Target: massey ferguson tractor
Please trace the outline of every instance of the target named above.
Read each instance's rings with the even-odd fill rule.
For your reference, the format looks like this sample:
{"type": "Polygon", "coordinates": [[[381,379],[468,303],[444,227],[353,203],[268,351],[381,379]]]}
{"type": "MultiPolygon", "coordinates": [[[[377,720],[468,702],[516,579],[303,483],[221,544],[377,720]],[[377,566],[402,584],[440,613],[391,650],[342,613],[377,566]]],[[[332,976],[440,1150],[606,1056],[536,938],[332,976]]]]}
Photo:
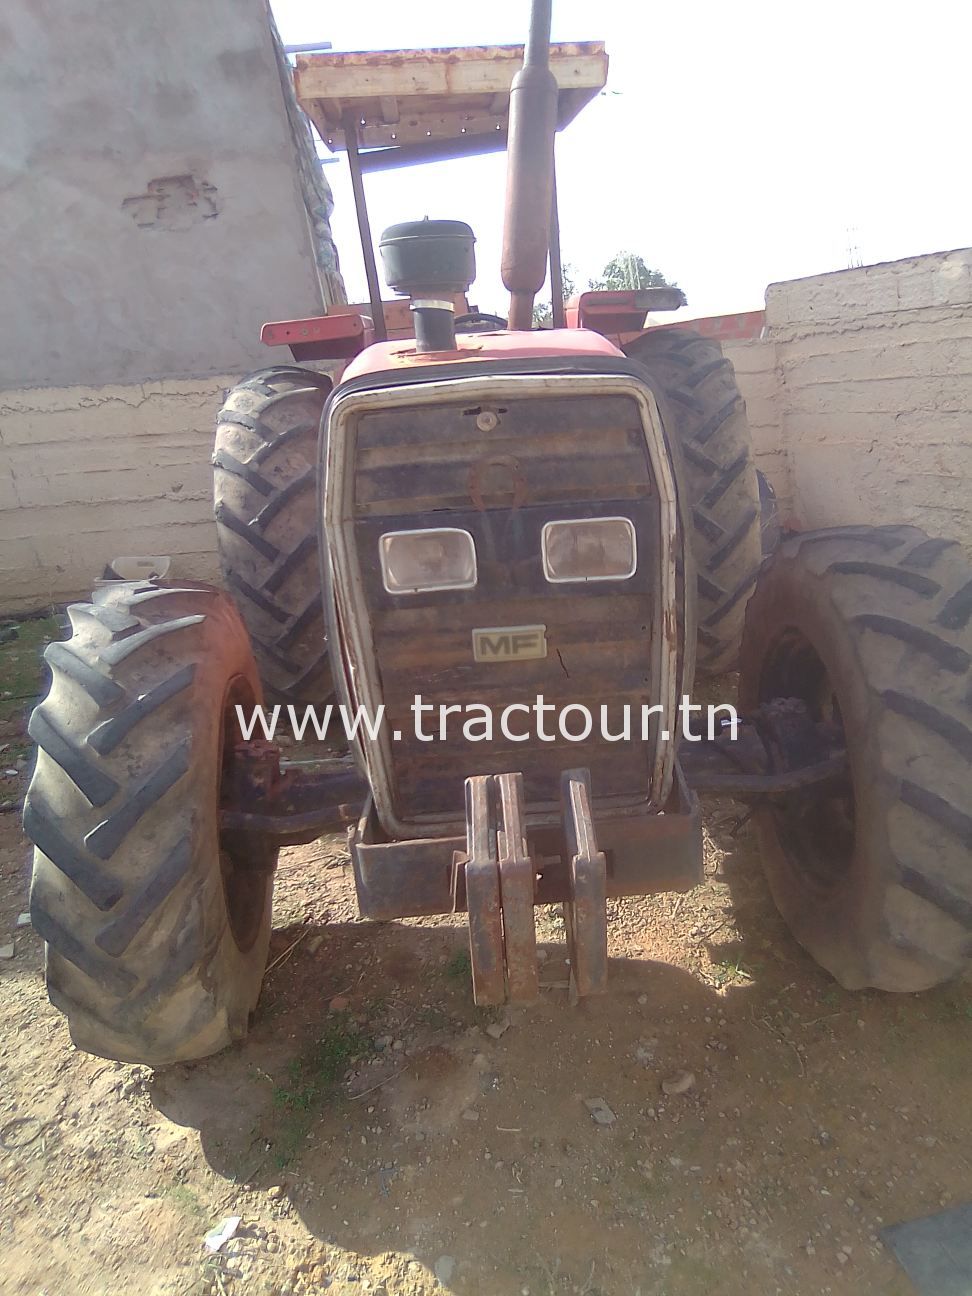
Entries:
{"type": "Polygon", "coordinates": [[[225,589],[174,580],[110,583],[70,609],[71,637],[48,647],[51,688],[29,723],[39,751],[24,816],[35,851],[30,916],[45,944],[48,990],[83,1050],[155,1066],[205,1056],[246,1035],[265,970],[278,851],[347,827],[361,915],[372,920],[466,912],[476,1002],[529,1002],[538,992],[534,906],[563,904],[573,990],[582,997],[606,990],[608,898],[692,888],[703,879],[699,792],[751,802],[771,891],[795,938],[845,987],[917,992],[961,972],[972,947],[972,571],[960,547],[907,526],[852,526],[788,536],[764,559],[756,473],[733,371],[716,344],[677,324],[638,332],[646,312],[678,304],[670,289],[584,295],[562,313],[553,159],[555,134],[605,82],[602,46],[549,46],[550,0],[534,0],[526,48],[306,57],[296,67],[297,94],[328,144],[349,151],[371,297],[369,305],[266,326],[265,341],[289,344],[297,360],[348,362],[337,382],[313,368],[277,364],[240,382],[219,413],[214,463],[225,589]],[[509,151],[502,278],[510,294],[509,321],[469,310],[465,295],[475,276],[472,230],[457,221],[417,221],[394,226],[380,240],[387,281],[409,304],[381,302],[362,177],[377,168],[502,148],[509,151]],[[344,763],[282,762],[279,746],[241,721],[261,699],[322,707],[335,699],[385,722],[358,730],[344,763]],[[739,726],[710,732],[679,725],[680,700],[691,693],[696,664],[711,673],[738,667],[739,726]],[[441,742],[419,737],[412,713],[416,694],[427,704],[516,714],[516,731],[473,737],[455,722],[441,742]],[[555,328],[533,328],[533,304],[550,267],[555,328]],[[533,722],[540,702],[572,717],[571,737],[533,722]],[[575,726],[579,707],[608,715],[610,734],[575,726]],[[640,718],[623,738],[624,708],[640,718]]]}

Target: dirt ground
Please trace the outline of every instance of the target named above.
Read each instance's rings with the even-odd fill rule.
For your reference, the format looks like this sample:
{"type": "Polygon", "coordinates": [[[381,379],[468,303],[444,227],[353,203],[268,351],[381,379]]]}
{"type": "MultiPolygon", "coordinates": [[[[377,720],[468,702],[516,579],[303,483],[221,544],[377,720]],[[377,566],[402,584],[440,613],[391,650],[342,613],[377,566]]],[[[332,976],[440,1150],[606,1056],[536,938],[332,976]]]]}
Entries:
{"type": "MultiPolygon", "coordinates": [[[[597,1296],[783,1293],[909,1293],[912,1287],[878,1237],[881,1227],[972,1198],[972,985],[967,981],[916,997],[844,993],[792,943],[768,899],[750,826],[738,827],[737,808],[714,800],[707,808],[706,884],[690,893],[613,904],[611,996],[572,1007],[567,998],[562,925],[556,910],[538,910],[544,990],[538,1006],[509,1013],[479,1010],[471,1002],[464,928],[456,920],[358,923],[344,843],[337,837],[283,853],[278,879],[270,969],[249,1040],[208,1061],[153,1072],[78,1053],[43,990],[41,941],[17,917],[27,906],[28,854],[15,813],[0,814],[0,946],[14,941],[14,957],[0,960],[0,1287],[1,1296],[264,1296],[319,1292],[399,1296],[597,1296]],[[214,1255],[202,1246],[206,1232],[230,1216],[241,1217],[236,1234],[214,1255]],[[600,1124],[587,1104],[605,1104],[600,1124]]],[[[9,708],[0,735],[0,804],[22,796],[28,761],[20,708],[9,708]]]]}

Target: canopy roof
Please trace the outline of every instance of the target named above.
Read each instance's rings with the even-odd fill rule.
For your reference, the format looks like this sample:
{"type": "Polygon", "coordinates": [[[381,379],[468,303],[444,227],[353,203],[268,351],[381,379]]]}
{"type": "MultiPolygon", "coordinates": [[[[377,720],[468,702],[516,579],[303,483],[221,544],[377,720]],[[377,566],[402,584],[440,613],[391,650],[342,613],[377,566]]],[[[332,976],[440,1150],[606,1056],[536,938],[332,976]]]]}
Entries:
{"type": "MultiPolygon", "coordinates": [[[[508,127],[511,81],[523,62],[524,46],[516,45],[298,55],[294,74],[297,98],[331,151],[346,150],[346,115],[353,114],[359,148],[398,148],[417,145],[431,146],[439,159],[503,147],[508,127]]],[[[550,65],[559,85],[558,129],[562,129],[605,86],[609,61],[602,42],[551,44],[550,65]]]]}

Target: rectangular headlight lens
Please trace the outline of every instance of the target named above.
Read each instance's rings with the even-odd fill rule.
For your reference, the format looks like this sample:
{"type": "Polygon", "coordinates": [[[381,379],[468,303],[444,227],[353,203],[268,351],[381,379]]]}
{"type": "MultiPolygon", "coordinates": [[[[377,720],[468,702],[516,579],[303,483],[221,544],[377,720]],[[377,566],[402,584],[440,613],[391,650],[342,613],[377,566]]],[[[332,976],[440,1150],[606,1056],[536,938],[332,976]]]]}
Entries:
{"type": "Polygon", "coordinates": [[[386,533],[380,537],[379,547],[384,587],[391,594],[409,594],[448,589],[467,589],[476,586],[477,570],[475,544],[469,532],[454,527],[386,533]]]}
{"type": "Polygon", "coordinates": [[[544,573],[549,582],[624,580],[634,575],[637,564],[636,536],[632,522],[624,516],[549,522],[543,527],[542,542],[544,573]]]}

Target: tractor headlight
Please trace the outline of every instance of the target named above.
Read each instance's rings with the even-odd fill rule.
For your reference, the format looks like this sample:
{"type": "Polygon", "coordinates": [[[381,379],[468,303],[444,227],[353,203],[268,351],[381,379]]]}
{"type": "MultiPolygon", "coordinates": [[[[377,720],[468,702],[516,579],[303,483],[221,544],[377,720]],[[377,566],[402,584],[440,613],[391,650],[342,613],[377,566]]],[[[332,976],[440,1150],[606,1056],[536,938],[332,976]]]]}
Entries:
{"type": "Polygon", "coordinates": [[[542,546],[544,570],[548,582],[626,580],[634,574],[637,564],[636,536],[632,522],[623,516],[548,522],[542,529],[542,546]]]}
{"type": "Polygon", "coordinates": [[[469,532],[454,527],[385,533],[380,539],[379,547],[384,587],[390,594],[410,594],[439,590],[473,588],[477,583],[477,569],[475,545],[469,532]]]}

